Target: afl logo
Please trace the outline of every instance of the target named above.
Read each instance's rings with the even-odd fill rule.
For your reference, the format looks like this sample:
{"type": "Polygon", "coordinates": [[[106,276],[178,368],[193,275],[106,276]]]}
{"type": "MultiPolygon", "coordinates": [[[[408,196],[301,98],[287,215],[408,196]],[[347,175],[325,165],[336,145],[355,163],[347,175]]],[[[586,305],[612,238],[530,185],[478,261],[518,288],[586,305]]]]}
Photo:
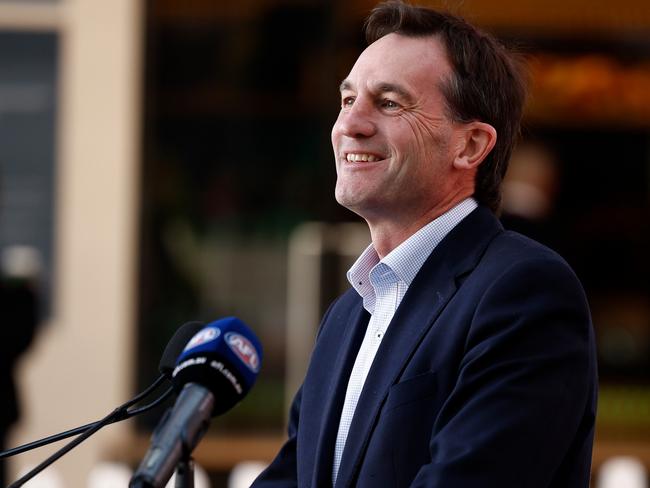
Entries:
{"type": "Polygon", "coordinates": [[[229,332],[225,334],[225,340],[229,347],[248,368],[255,373],[259,373],[260,363],[259,357],[255,348],[249,340],[240,334],[233,332],[229,332]]]}
{"type": "Polygon", "coordinates": [[[221,332],[219,328],[213,327],[208,327],[203,329],[193,336],[184,349],[186,351],[193,348],[211,341],[219,337],[221,332]]]}

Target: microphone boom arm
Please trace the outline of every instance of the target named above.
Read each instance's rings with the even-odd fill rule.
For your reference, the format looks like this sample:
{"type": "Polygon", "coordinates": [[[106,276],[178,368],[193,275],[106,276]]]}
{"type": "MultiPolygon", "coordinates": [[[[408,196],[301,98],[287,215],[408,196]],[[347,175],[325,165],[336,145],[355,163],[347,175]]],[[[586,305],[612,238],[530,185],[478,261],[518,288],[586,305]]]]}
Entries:
{"type": "MultiPolygon", "coordinates": [[[[24,448],[23,451],[58,440],[75,435],[76,432],[83,431],[83,433],[60,449],[53,454],[29,472],[9,486],[9,488],[17,488],[21,486],[75,447],[105,426],[119,421],[127,419],[154,408],[168,398],[173,393],[173,388],[169,387],[160,397],[149,404],[139,408],[128,411],[127,407],[136,403],[132,400],[117,408],[101,420],[78,428],[37,441],[30,444],[35,444],[42,443],[28,448],[21,446],[12,450],[13,451],[24,448]]],[[[140,394],[140,399],[145,395],[140,394]]],[[[149,387],[149,392],[153,390],[149,387]]]]}
{"type": "MultiPolygon", "coordinates": [[[[129,411],[127,409],[147,396],[161,385],[166,376],[161,375],[145,390],[132,399],[117,408],[111,415],[120,410],[124,411],[122,416],[117,416],[108,423],[113,423],[127,419],[156,407],[159,404],[170,396],[173,390],[170,388],[160,397],[153,402],[140,408],[129,411]]],[[[56,434],[34,441],[0,452],[0,459],[6,458],[62,440],[84,432],[97,424],[100,420],[63,432],[56,434]]]]}

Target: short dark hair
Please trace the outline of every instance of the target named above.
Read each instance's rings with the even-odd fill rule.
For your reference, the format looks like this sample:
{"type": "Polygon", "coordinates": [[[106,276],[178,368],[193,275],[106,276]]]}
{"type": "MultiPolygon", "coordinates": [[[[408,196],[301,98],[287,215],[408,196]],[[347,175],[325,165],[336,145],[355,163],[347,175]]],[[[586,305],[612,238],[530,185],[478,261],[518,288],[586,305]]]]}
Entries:
{"type": "Polygon", "coordinates": [[[422,37],[431,36],[439,38],[445,47],[454,73],[442,88],[451,118],[460,122],[480,121],[492,125],[497,133],[497,141],[494,148],[477,169],[474,198],[495,212],[499,209],[501,198],[501,183],[506,171],[512,150],[519,135],[521,120],[526,97],[526,83],[522,60],[507,49],[492,36],[478,29],[460,17],[449,13],[407,4],[400,1],[387,1],[374,8],[365,23],[366,40],[370,44],[391,32],[410,37],[422,37]]]}

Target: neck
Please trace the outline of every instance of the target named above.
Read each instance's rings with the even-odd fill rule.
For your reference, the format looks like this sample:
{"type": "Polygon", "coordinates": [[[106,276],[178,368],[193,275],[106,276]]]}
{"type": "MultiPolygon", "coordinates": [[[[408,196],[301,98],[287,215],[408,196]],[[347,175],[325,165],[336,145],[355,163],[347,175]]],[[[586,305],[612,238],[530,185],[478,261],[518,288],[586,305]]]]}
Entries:
{"type": "Polygon", "coordinates": [[[422,228],[461,202],[465,197],[448,202],[445,205],[437,206],[415,216],[409,216],[401,215],[388,218],[367,218],[365,219],[369,227],[373,246],[381,259],[422,228]]]}

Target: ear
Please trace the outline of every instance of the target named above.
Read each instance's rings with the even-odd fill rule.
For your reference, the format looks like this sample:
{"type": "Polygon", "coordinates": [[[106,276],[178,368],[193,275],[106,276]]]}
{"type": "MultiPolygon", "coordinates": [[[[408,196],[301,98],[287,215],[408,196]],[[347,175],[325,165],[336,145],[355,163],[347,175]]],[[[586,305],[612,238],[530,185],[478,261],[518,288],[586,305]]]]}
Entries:
{"type": "Polygon", "coordinates": [[[493,148],[497,139],[497,134],[495,129],[489,124],[477,121],[474,121],[463,125],[460,135],[459,145],[457,146],[459,149],[453,162],[453,166],[457,169],[475,169],[487,156],[493,148]]]}

